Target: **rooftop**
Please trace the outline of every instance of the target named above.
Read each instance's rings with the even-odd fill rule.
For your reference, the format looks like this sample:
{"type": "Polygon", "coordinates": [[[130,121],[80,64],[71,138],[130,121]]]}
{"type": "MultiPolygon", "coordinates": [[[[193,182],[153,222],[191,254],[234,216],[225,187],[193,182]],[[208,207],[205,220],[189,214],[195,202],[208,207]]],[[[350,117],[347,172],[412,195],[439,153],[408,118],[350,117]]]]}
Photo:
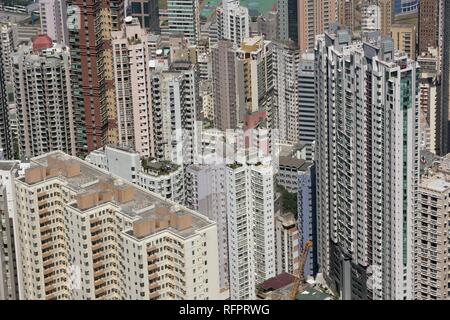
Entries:
{"type": "Polygon", "coordinates": [[[450,182],[440,178],[430,178],[432,179],[424,180],[421,185],[429,189],[439,192],[443,192],[449,189],[450,187],[450,182]]]}
{"type": "Polygon", "coordinates": [[[16,166],[18,166],[19,161],[0,161],[0,170],[5,171],[10,171],[16,166]]]}
{"type": "Polygon", "coordinates": [[[305,290],[297,295],[296,300],[334,300],[331,296],[324,292],[317,290],[316,288],[310,287],[305,290]]]}
{"type": "Polygon", "coordinates": [[[176,164],[169,161],[149,162],[145,160],[142,160],[142,163],[143,171],[147,173],[151,172],[152,173],[159,175],[166,175],[174,172],[178,170],[180,166],[176,164]]]}
{"type": "Polygon", "coordinates": [[[174,228],[168,228],[172,231],[182,237],[188,237],[194,234],[196,230],[209,226],[214,223],[198,213],[179,205],[172,201],[163,198],[157,194],[123,180],[78,158],[70,156],[60,151],[56,151],[31,159],[31,168],[25,171],[25,177],[18,179],[24,183],[31,185],[57,177],[67,182],[67,186],[77,194],[76,202],[70,204],[74,209],[83,212],[105,203],[112,203],[118,207],[121,213],[136,221],[154,216],[155,208],[180,215],[190,215],[192,220],[191,227],[181,230],[174,228]]]}
{"type": "Polygon", "coordinates": [[[301,159],[296,158],[289,156],[280,156],[279,159],[279,163],[280,167],[282,166],[289,167],[293,167],[300,171],[306,171],[312,164],[311,162],[301,159]]]}

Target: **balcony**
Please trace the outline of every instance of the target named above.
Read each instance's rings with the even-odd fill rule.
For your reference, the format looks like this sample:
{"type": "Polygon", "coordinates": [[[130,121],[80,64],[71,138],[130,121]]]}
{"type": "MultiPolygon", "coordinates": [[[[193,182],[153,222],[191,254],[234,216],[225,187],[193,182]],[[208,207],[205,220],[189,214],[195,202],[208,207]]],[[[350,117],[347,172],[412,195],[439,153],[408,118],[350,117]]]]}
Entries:
{"type": "Polygon", "coordinates": [[[160,296],[159,292],[155,291],[156,292],[151,292],[149,295],[149,299],[155,300],[159,298],[160,296]]]}

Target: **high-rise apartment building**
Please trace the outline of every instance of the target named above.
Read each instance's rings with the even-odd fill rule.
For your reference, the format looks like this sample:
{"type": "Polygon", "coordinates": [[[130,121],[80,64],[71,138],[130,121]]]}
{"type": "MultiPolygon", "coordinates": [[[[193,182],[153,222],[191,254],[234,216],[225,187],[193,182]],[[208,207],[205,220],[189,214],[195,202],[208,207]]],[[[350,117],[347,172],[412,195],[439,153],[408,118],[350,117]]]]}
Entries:
{"type": "Polygon", "coordinates": [[[217,8],[217,24],[218,40],[224,39],[232,41],[234,46],[237,47],[241,44],[242,41],[250,36],[250,21],[248,10],[246,7],[240,6],[239,0],[223,0],[222,5],[217,8]]]}
{"type": "Polygon", "coordinates": [[[48,35],[51,39],[59,44],[68,45],[69,43],[68,35],[67,14],[67,5],[66,0],[39,0],[39,6],[41,29],[41,33],[48,35]]]}
{"type": "Polygon", "coordinates": [[[415,25],[407,25],[393,24],[391,27],[391,37],[393,40],[395,49],[406,53],[410,59],[415,60],[416,58],[416,29],[415,25]]]}
{"type": "Polygon", "coordinates": [[[274,127],[278,129],[279,134],[279,139],[293,143],[299,142],[299,112],[300,108],[299,101],[299,81],[298,74],[300,66],[300,55],[299,50],[293,42],[288,43],[278,42],[273,42],[273,62],[274,84],[274,105],[277,106],[274,117],[275,121],[274,127]]]}
{"type": "Polygon", "coordinates": [[[336,34],[326,34],[318,39],[316,51],[317,132],[316,145],[316,178],[317,200],[318,246],[319,264],[328,283],[346,299],[411,299],[413,290],[413,220],[419,171],[418,118],[417,64],[403,53],[395,51],[392,39],[380,37],[377,41],[352,43],[350,33],[338,30],[336,34]]]}
{"type": "Polygon", "coordinates": [[[315,165],[310,162],[307,169],[300,173],[298,180],[297,205],[298,225],[300,236],[299,247],[303,249],[307,241],[312,241],[313,245],[305,262],[304,277],[315,277],[317,274],[319,269],[317,252],[319,251],[317,239],[318,235],[317,224],[316,181],[315,165]]]}
{"type": "Polygon", "coordinates": [[[336,1],[332,0],[299,0],[298,3],[298,40],[297,42],[300,49],[300,53],[304,53],[307,49],[314,49],[316,35],[322,34],[329,28],[331,24],[337,21],[337,12],[336,1]]]}
{"type": "Polygon", "coordinates": [[[111,31],[118,30],[122,24],[123,18],[123,0],[100,1],[88,0],[67,0],[68,10],[69,42],[72,64],[71,73],[73,88],[73,102],[75,118],[77,149],[78,155],[85,155],[89,152],[99,148],[106,144],[117,144],[118,140],[117,120],[114,81],[113,56],[111,46],[111,31]]]}
{"type": "Polygon", "coordinates": [[[0,300],[18,300],[20,297],[19,291],[18,264],[16,253],[16,240],[15,236],[17,232],[17,225],[15,222],[15,194],[13,181],[19,169],[20,165],[18,161],[1,161],[0,164],[0,300]]]}
{"type": "Polygon", "coordinates": [[[192,45],[196,44],[200,37],[200,31],[199,0],[167,0],[168,29],[168,33],[175,35],[181,35],[187,38],[192,45]]]}
{"type": "Polygon", "coordinates": [[[13,72],[12,61],[11,56],[18,45],[18,41],[17,24],[8,23],[6,24],[0,24],[0,48],[2,56],[1,67],[3,70],[3,75],[6,86],[12,87],[13,83],[13,72]]]}
{"type": "Polygon", "coordinates": [[[380,31],[381,29],[381,11],[380,7],[376,4],[369,1],[365,3],[364,3],[362,7],[361,14],[361,27],[363,32],[367,32],[380,31]]]}
{"type": "Polygon", "coordinates": [[[129,147],[137,151],[140,155],[149,157],[152,153],[152,148],[151,143],[153,134],[151,109],[149,105],[148,96],[149,92],[148,83],[148,73],[149,75],[148,62],[150,59],[150,54],[148,40],[148,35],[145,30],[141,27],[137,18],[127,17],[121,31],[112,32],[112,45],[117,116],[118,138],[118,145],[129,147]]]}
{"type": "Polygon", "coordinates": [[[446,155],[450,150],[450,132],[449,128],[450,120],[450,111],[449,113],[450,105],[450,4],[448,1],[444,1],[441,8],[442,12],[441,22],[442,26],[442,36],[440,48],[440,54],[442,54],[442,59],[440,67],[441,69],[442,80],[440,96],[439,114],[440,124],[439,129],[440,155],[446,155]]]}
{"type": "MultiPolygon", "coordinates": [[[[274,40],[278,38],[279,37],[278,32],[278,12],[275,12],[271,11],[269,12],[268,12],[264,15],[260,16],[257,18],[259,34],[263,35],[265,39],[270,40],[274,40]]],[[[297,37],[293,40],[297,42],[297,37]]]]}
{"type": "Polygon", "coordinates": [[[155,61],[150,63],[150,95],[153,118],[153,132],[154,158],[159,161],[167,160],[180,165],[187,165],[193,163],[196,149],[197,105],[198,97],[197,93],[196,74],[195,66],[188,62],[179,61],[171,63],[170,67],[160,65],[155,61]]]}
{"type": "Polygon", "coordinates": [[[428,48],[436,48],[438,43],[438,33],[436,30],[436,25],[438,24],[439,4],[439,0],[421,0],[419,6],[419,19],[418,42],[418,47],[419,53],[426,52],[428,51],[428,48]]]}
{"type": "Polygon", "coordinates": [[[8,64],[3,65],[3,63],[10,56],[11,52],[9,51],[10,45],[9,36],[5,44],[4,41],[5,37],[10,35],[6,27],[0,26],[2,41],[0,45],[0,61],[2,65],[0,68],[0,150],[4,158],[11,159],[13,155],[13,150],[10,127],[10,122],[8,108],[8,101],[7,90],[6,85],[8,80],[12,80],[7,76],[12,70],[8,68],[8,64]]]}
{"type": "Polygon", "coordinates": [[[20,47],[13,57],[15,97],[19,128],[19,149],[21,157],[31,157],[40,155],[51,151],[60,150],[74,155],[76,151],[73,112],[72,89],[70,75],[70,50],[65,46],[54,44],[48,36],[39,36],[33,40],[32,45],[20,47]]]}
{"type": "Polygon", "coordinates": [[[274,86],[273,65],[273,50],[272,43],[259,36],[246,39],[236,51],[236,72],[236,79],[237,101],[239,116],[238,120],[243,120],[244,115],[259,112],[267,112],[269,128],[273,125],[274,118],[273,101],[274,86]]]}
{"type": "Polygon", "coordinates": [[[222,297],[229,298],[230,283],[229,262],[228,235],[227,200],[226,185],[226,169],[224,165],[191,165],[186,168],[187,173],[186,176],[186,205],[190,208],[206,216],[217,224],[217,235],[219,267],[220,288],[222,297]]]}
{"type": "Polygon", "coordinates": [[[298,22],[298,6],[299,0],[277,0],[277,38],[282,41],[286,41],[290,40],[297,43],[298,39],[298,33],[299,29],[298,22]]]}
{"type": "Polygon", "coordinates": [[[419,78],[419,88],[420,136],[420,143],[421,149],[425,149],[435,154],[438,154],[438,128],[439,124],[438,115],[439,91],[438,63],[439,57],[437,48],[429,48],[427,52],[424,52],[416,58],[421,70],[419,78]]]}
{"type": "Polygon", "coordinates": [[[448,245],[449,219],[448,212],[450,188],[449,177],[450,179],[450,159],[448,155],[441,159],[428,170],[422,177],[418,190],[418,199],[417,209],[414,216],[414,299],[419,300],[447,300],[449,295],[448,291],[449,277],[448,273],[449,261],[448,245]]]}
{"type": "Polygon", "coordinates": [[[219,272],[217,246],[217,228],[215,223],[205,217],[143,189],[117,178],[77,158],[68,156],[59,151],[31,159],[31,167],[25,171],[24,176],[15,178],[15,195],[17,210],[19,256],[21,260],[20,272],[22,276],[23,299],[199,299],[217,299],[219,295],[219,272]]]}
{"type": "Polygon", "coordinates": [[[159,4],[159,0],[132,0],[127,4],[129,5],[127,14],[139,20],[141,26],[150,32],[155,33],[160,33],[159,4]]]}
{"type": "Polygon", "coordinates": [[[216,128],[224,131],[228,129],[236,129],[240,119],[237,100],[236,63],[236,53],[231,41],[225,40],[220,40],[217,44],[212,46],[212,73],[213,85],[214,107],[214,124],[216,128]]]}
{"type": "Polygon", "coordinates": [[[380,26],[381,30],[381,34],[384,36],[389,36],[392,23],[393,23],[394,16],[393,9],[393,0],[378,0],[378,4],[380,8],[380,12],[381,14],[380,18],[381,24],[380,26]]]}
{"type": "Polygon", "coordinates": [[[338,20],[339,25],[349,28],[349,30],[353,31],[355,27],[355,16],[356,12],[357,0],[339,0],[337,1],[338,5],[337,7],[338,13],[338,17],[337,22],[338,20]]]}
{"type": "Polygon", "coordinates": [[[276,275],[275,237],[274,228],[274,191],[273,169],[271,165],[249,165],[236,163],[227,165],[226,170],[227,211],[228,229],[229,270],[230,276],[230,299],[255,299],[256,285],[276,275]]]}
{"type": "Polygon", "coordinates": [[[278,275],[285,272],[294,275],[298,274],[299,262],[299,256],[300,234],[294,214],[289,212],[290,213],[283,213],[275,217],[275,230],[276,252],[276,274],[278,275]]]}
{"type": "Polygon", "coordinates": [[[298,94],[299,92],[298,105],[298,117],[299,115],[298,124],[299,142],[307,146],[307,159],[312,159],[313,149],[312,145],[315,139],[316,122],[315,119],[316,115],[315,100],[315,84],[314,61],[314,52],[304,52],[300,59],[299,83],[298,94]]]}

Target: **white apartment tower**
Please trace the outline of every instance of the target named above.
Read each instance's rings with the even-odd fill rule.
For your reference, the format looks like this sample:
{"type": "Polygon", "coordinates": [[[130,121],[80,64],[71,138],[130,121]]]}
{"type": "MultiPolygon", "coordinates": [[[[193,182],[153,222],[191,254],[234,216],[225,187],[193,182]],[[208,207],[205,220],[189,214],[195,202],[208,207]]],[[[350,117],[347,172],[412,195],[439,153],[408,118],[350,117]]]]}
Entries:
{"type": "Polygon", "coordinates": [[[222,5],[217,8],[217,24],[218,40],[223,40],[221,39],[229,40],[233,42],[234,47],[239,47],[242,41],[250,36],[250,29],[249,17],[248,8],[240,6],[239,0],[223,0],[222,5]]]}
{"type": "Polygon", "coordinates": [[[148,99],[149,90],[148,75],[149,71],[147,63],[150,57],[150,51],[148,41],[148,35],[143,27],[142,29],[137,18],[127,17],[121,31],[112,32],[113,61],[114,67],[118,129],[118,137],[119,145],[129,147],[135,150],[142,156],[150,157],[154,153],[152,144],[153,136],[152,117],[151,110],[148,99]]]}
{"type": "Polygon", "coordinates": [[[299,79],[298,75],[300,66],[300,55],[299,50],[293,42],[287,44],[280,42],[273,42],[273,59],[274,81],[274,104],[277,108],[275,112],[275,126],[279,131],[279,139],[291,143],[297,143],[299,139],[299,79]]]}
{"type": "Polygon", "coordinates": [[[228,241],[227,196],[226,189],[226,169],[224,165],[191,165],[186,168],[186,186],[187,190],[186,195],[186,203],[188,207],[204,215],[216,223],[218,235],[217,241],[218,245],[219,265],[219,273],[221,293],[225,298],[229,298],[229,291],[230,285],[228,241]]]}
{"type": "Polygon", "coordinates": [[[152,61],[150,64],[150,94],[152,114],[153,118],[154,156],[158,161],[167,160],[179,165],[190,164],[194,162],[194,150],[196,150],[196,137],[197,93],[197,87],[195,81],[196,74],[194,66],[188,62],[173,62],[169,68],[162,67],[152,61]]]}
{"type": "Polygon", "coordinates": [[[227,165],[226,173],[227,210],[228,230],[229,269],[230,277],[230,299],[255,299],[255,293],[256,285],[276,275],[275,237],[274,216],[274,173],[271,165],[250,165],[234,163],[236,164],[227,165]]]}
{"type": "Polygon", "coordinates": [[[67,5],[66,0],[39,0],[39,6],[41,29],[41,33],[47,35],[58,44],[69,45],[68,35],[67,16],[67,5]]]}
{"type": "Polygon", "coordinates": [[[38,36],[31,45],[22,47],[13,55],[15,98],[16,102],[19,128],[19,149],[21,156],[31,157],[56,150],[60,150],[75,155],[75,142],[70,73],[70,54],[67,47],[52,43],[51,39],[46,36],[38,36]]]}
{"type": "Polygon", "coordinates": [[[419,171],[418,128],[418,95],[416,83],[417,65],[403,53],[395,52],[391,38],[372,39],[371,43],[351,42],[349,33],[343,30],[333,34],[326,34],[318,38],[316,50],[317,129],[316,134],[318,253],[319,264],[330,285],[340,292],[343,299],[411,299],[413,290],[413,220],[419,171]]]}
{"type": "Polygon", "coordinates": [[[0,161],[0,300],[18,300],[20,297],[19,291],[18,268],[18,263],[16,255],[16,249],[15,236],[17,232],[14,185],[13,182],[19,169],[20,165],[18,161],[0,161]]]}

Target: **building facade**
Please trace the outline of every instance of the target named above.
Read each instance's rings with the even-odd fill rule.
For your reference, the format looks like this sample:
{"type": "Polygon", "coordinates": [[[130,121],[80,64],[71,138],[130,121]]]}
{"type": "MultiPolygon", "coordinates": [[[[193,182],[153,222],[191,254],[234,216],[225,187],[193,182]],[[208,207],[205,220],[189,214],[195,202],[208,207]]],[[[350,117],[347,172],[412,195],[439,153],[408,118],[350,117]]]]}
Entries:
{"type": "Polygon", "coordinates": [[[267,165],[251,166],[236,164],[227,165],[226,170],[227,209],[230,286],[230,299],[255,300],[256,285],[274,276],[276,272],[274,217],[273,168],[267,165]]]}
{"type": "Polygon", "coordinates": [[[151,144],[153,133],[150,108],[148,98],[149,90],[148,85],[148,78],[149,74],[148,63],[150,59],[150,48],[148,42],[148,35],[145,30],[141,27],[137,18],[127,17],[121,31],[112,32],[112,45],[114,72],[116,106],[118,134],[118,145],[130,147],[138,152],[143,156],[149,157],[153,152],[151,144]]]}
{"type": "Polygon", "coordinates": [[[417,64],[402,53],[396,52],[391,39],[383,38],[371,43],[351,43],[350,36],[346,31],[339,31],[335,34],[326,34],[318,40],[316,51],[316,78],[318,121],[316,145],[316,171],[318,240],[318,257],[320,266],[329,284],[335,287],[343,299],[411,299],[413,290],[413,230],[412,226],[419,172],[418,165],[419,154],[418,145],[418,115],[417,64]]]}
{"type": "Polygon", "coordinates": [[[167,299],[218,299],[219,293],[217,242],[217,227],[213,222],[199,214],[113,176],[77,158],[68,156],[60,152],[56,152],[31,159],[31,166],[22,177],[15,179],[15,188],[19,229],[18,239],[20,252],[23,295],[25,299],[142,299],[146,300],[167,299]]]}
{"type": "Polygon", "coordinates": [[[195,45],[199,39],[200,33],[199,0],[168,0],[167,2],[168,32],[171,34],[181,35],[187,38],[192,45],[195,45]]]}
{"type": "Polygon", "coordinates": [[[274,80],[274,105],[278,107],[274,112],[275,123],[274,127],[279,130],[279,139],[293,143],[299,142],[299,113],[300,109],[299,100],[299,83],[298,72],[300,68],[300,54],[294,43],[289,43],[273,42],[273,58],[274,80]]]}
{"type": "Polygon", "coordinates": [[[19,128],[19,147],[20,155],[24,157],[31,157],[40,155],[51,151],[60,150],[74,155],[76,150],[73,112],[72,89],[70,75],[71,59],[68,47],[55,44],[46,36],[39,36],[33,42],[31,46],[23,46],[13,55],[15,95],[19,128]]]}
{"type": "Polygon", "coordinates": [[[113,57],[111,43],[111,31],[118,30],[122,24],[123,18],[123,0],[100,1],[90,0],[85,1],[79,0],[68,0],[68,18],[69,44],[72,62],[71,67],[71,75],[73,87],[72,93],[76,128],[77,154],[84,155],[107,144],[118,144],[117,117],[115,103],[113,57]]]}
{"type": "Polygon", "coordinates": [[[68,45],[69,43],[68,35],[67,14],[67,5],[66,0],[43,0],[39,2],[39,6],[41,29],[41,33],[49,36],[53,40],[59,44],[68,45]]]}
{"type": "Polygon", "coordinates": [[[229,40],[233,43],[234,47],[238,47],[242,41],[250,36],[250,20],[247,7],[241,7],[238,0],[223,0],[222,5],[217,8],[217,24],[218,40],[224,39],[229,40]]]}

